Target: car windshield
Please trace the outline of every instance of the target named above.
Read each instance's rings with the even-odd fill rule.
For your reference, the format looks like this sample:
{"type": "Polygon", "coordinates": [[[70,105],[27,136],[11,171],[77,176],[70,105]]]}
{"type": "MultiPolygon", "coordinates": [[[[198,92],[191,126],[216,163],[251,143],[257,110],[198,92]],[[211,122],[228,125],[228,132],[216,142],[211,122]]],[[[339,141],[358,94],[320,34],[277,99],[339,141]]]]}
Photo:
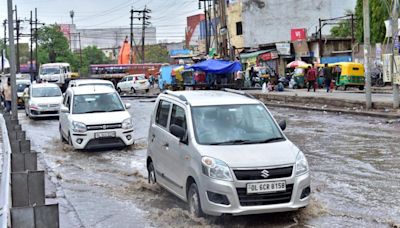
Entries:
{"type": "Polygon", "coordinates": [[[37,88],[33,88],[32,91],[32,97],[55,97],[62,96],[62,94],[60,88],[56,87],[39,87],[37,88]]]}
{"type": "Polygon", "coordinates": [[[100,112],[107,112],[124,111],[125,109],[120,99],[119,98],[117,93],[108,93],[104,94],[96,94],[76,95],[74,96],[72,113],[75,114],[95,113],[100,112]]]}
{"type": "Polygon", "coordinates": [[[104,83],[83,83],[85,84],[80,84],[77,86],[97,86],[95,85],[100,86],[107,86],[111,88],[114,88],[112,84],[104,83]]]}
{"type": "Polygon", "coordinates": [[[194,125],[194,131],[196,139],[199,144],[208,145],[250,144],[255,143],[265,143],[277,141],[284,141],[285,139],[270,115],[262,104],[248,104],[246,105],[233,105],[211,106],[201,106],[192,108],[192,113],[194,125]]]}
{"type": "Polygon", "coordinates": [[[138,76],[137,75],[136,80],[145,80],[146,79],[145,76],[138,76]]]}
{"type": "Polygon", "coordinates": [[[55,74],[59,74],[60,72],[60,68],[55,68],[45,67],[47,68],[42,68],[41,73],[42,75],[55,74]]]}
{"type": "Polygon", "coordinates": [[[25,88],[26,88],[30,85],[27,83],[17,83],[17,92],[24,92],[25,88]]]}

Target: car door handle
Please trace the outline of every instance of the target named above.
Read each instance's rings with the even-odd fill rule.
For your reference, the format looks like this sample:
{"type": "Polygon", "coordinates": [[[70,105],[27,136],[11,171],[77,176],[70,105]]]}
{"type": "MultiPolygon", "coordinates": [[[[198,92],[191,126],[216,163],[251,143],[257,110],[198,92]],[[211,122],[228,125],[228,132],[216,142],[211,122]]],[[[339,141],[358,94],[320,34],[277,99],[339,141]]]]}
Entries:
{"type": "Polygon", "coordinates": [[[153,133],[151,140],[151,142],[153,142],[155,138],[155,135],[153,133]]]}
{"type": "Polygon", "coordinates": [[[164,146],[167,151],[169,148],[169,144],[167,143],[166,143],[162,145],[163,148],[164,146]]]}

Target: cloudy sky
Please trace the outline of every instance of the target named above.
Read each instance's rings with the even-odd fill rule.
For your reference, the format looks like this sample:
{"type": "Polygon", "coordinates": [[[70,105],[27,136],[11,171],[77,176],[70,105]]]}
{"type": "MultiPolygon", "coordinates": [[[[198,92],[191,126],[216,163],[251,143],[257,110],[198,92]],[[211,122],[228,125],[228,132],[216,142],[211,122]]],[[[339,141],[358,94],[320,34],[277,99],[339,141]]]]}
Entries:
{"type": "MultiPolygon", "coordinates": [[[[75,12],[74,21],[78,28],[96,28],[119,27],[129,27],[130,21],[130,10],[132,6],[136,10],[142,10],[145,6],[152,10],[150,22],[157,28],[157,40],[179,41],[184,40],[185,29],[186,25],[186,17],[202,12],[198,8],[198,0],[13,0],[13,5],[17,5],[18,11],[18,17],[21,19],[29,19],[30,10],[38,9],[38,17],[40,21],[47,24],[58,23],[71,23],[71,19],[69,13],[72,9],[75,12]]],[[[2,23],[7,17],[7,0],[0,0],[0,19],[2,23]]],[[[0,25],[0,37],[3,38],[3,27],[0,25]]],[[[30,23],[26,23],[21,26],[28,28],[30,23]]]]}

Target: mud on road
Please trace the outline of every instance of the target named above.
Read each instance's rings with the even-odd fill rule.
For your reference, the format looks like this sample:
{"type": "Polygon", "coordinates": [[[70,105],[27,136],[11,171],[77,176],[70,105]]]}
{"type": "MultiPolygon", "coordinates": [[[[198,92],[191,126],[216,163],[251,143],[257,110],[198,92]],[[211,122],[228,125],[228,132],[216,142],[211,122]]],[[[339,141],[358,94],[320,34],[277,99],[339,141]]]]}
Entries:
{"type": "Polygon", "coordinates": [[[400,223],[400,176],[399,157],[400,123],[389,123],[384,119],[373,118],[276,108],[271,109],[277,119],[285,119],[289,122],[285,134],[304,151],[309,161],[312,177],[312,202],[307,208],[294,212],[234,217],[228,216],[197,219],[189,215],[186,204],[157,185],[147,184],[147,174],[145,168],[146,141],[150,115],[155,103],[136,100],[124,100],[132,104],[131,113],[134,119],[136,145],[120,150],[94,152],[76,151],[60,141],[58,131],[58,120],[30,120],[20,113],[21,122],[32,142],[33,149],[41,153],[40,158],[42,167],[47,170],[48,178],[46,192],[48,196],[55,195],[48,200],[60,203],[61,227],[244,227],[293,227],[297,226],[324,227],[362,226],[367,227],[389,227],[400,223]]]}

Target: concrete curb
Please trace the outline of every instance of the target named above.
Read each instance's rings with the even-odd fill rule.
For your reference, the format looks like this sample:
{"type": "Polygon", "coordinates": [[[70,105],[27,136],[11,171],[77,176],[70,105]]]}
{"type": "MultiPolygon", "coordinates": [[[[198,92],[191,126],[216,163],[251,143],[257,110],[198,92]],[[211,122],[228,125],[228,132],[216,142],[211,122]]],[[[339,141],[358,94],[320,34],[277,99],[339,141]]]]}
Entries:
{"type": "Polygon", "coordinates": [[[11,191],[10,193],[11,186],[10,182],[11,176],[11,158],[10,160],[11,152],[11,147],[8,135],[8,132],[4,117],[0,113],[0,121],[3,140],[3,147],[1,148],[3,151],[3,161],[2,174],[0,192],[1,192],[0,197],[0,206],[1,210],[0,215],[0,228],[7,228],[9,224],[8,223],[10,219],[9,217],[10,201],[11,191]]]}
{"type": "Polygon", "coordinates": [[[346,110],[334,108],[322,108],[308,107],[299,105],[285,104],[281,104],[268,102],[264,102],[267,106],[287,108],[304,110],[319,111],[323,111],[335,113],[349,114],[353,115],[357,115],[375,117],[385,118],[392,119],[400,119],[400,114],[385,113],[366,111],[360,111],[346,110]]]}

